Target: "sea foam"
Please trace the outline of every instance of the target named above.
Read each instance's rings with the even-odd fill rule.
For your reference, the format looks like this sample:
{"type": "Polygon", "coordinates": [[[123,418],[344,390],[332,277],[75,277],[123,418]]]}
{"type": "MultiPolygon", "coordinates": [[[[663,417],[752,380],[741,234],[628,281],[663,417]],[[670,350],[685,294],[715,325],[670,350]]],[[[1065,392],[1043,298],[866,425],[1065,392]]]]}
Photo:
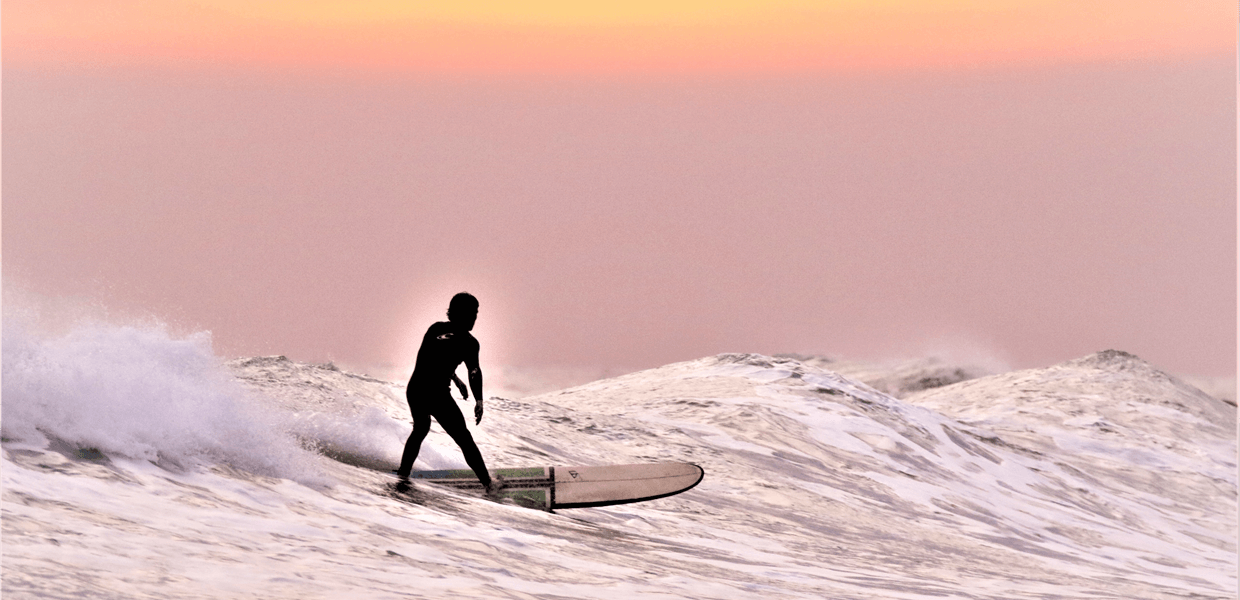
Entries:
{"type": "Polygon", "coordinates": [[[7,443],[18,443],[148,461],[172,468],[188,468],[209,463],[221,463],[259,474],[286,477],[299,480],[316,479],[313,455],[300,447],[281,415],[264,410],[231,376],[211,349],[210,333],[200,332],[176,340],[161,326],[118,326],[95,322],[81,323],[62,335],[46,335],[21,318],[6,313],[3,325],[2,435],[7,443]]]}

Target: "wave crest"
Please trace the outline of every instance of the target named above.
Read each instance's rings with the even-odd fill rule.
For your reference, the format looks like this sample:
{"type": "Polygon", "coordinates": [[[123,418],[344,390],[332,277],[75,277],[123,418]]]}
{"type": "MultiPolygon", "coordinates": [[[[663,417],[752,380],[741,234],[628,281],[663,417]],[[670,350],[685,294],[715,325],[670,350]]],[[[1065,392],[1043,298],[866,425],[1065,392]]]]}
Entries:
{"type": "Polygon", "coordinates": [[[212,352],[209,332],[196,333],[174,340],[163,327],[153,325],[141,327],[83,323],[61,336],[42,335],[22,319],[6,314],[3,325],[3,368],[0,433],[6,441],[44,446],[57,442],[111,456],[150,461],[163,466],[187,468],[206,463],[222,463],[259,474],[304,480],[316,478],[312,455],[298,446],[279,415],[264,411],[232,377],[212,352]]]}

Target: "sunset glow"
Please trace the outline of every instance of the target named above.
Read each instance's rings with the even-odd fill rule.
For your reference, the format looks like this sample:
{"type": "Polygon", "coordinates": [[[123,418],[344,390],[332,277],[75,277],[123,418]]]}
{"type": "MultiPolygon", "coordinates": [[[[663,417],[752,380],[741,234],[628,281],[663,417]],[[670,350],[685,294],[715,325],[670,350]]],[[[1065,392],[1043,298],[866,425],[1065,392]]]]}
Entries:
{"type": "Polygon", "coordinates": [[[1231,7],[1224,3],[1178,3],[1158,1],[1079,3],[1059,1],[895,0],[666,2],[580,3],[562,1],[430,3],[331,0],[250,2],[220,0],[212,3],[60,0],[13,0],[4,6],[3,46],[5,65],[240,65],[355,68],[420,72],[533,73],[650,72],[788,72],[1056,63],[1137,58],[1171,58],[1227,53],[1234,47],[1236,29],[1231,7]]]}

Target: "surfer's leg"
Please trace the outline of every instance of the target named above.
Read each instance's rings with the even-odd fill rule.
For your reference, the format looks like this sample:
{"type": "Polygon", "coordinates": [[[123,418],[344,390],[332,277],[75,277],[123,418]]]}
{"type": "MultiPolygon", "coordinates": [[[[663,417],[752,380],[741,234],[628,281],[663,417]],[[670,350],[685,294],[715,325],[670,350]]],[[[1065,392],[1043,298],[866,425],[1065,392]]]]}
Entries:
{"type": "Polygon", "coordinates": [[[431,421],[430,414],[413,414],[414,424],[413,429],[407,440],[403,454],[400,467],[397,472],[398,476],[403,478],[408,477],[419,453],[421,444],[429,432],[431,421]]]}
{"type": "Polygon", "coordinates": [[[484,486],[490,488],[491,480],[482,456],[468,429],[463,416],[455,401],[449,399],[444,403],[439,403],[434,414],[435,418],[461,449],[467,463],[484,486]]]}

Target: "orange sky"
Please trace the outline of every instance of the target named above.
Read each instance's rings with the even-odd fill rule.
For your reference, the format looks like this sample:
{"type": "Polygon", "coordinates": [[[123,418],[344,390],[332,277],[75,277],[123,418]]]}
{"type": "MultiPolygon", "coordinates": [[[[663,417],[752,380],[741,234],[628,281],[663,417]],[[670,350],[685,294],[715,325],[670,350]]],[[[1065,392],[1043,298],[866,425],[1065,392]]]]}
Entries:
{"type": "Polygon", "coordinates": [[[586,3],[559,1],[398,2],[367,0],[218,0],[206,3],[183,0],[8,0],[3,5],[3,58],[7,67],[64,64],[193,66],[198,65],[248,65],[355,68],[423,72],[507,73],[688,72],[752,73],[1082,62],[1123,58],[1176,58],[1234,52],[1236,34],[1235,6],[1223,1],[1103,0],[1083,3],[1060,0],[742,0],[586,3]]]}

